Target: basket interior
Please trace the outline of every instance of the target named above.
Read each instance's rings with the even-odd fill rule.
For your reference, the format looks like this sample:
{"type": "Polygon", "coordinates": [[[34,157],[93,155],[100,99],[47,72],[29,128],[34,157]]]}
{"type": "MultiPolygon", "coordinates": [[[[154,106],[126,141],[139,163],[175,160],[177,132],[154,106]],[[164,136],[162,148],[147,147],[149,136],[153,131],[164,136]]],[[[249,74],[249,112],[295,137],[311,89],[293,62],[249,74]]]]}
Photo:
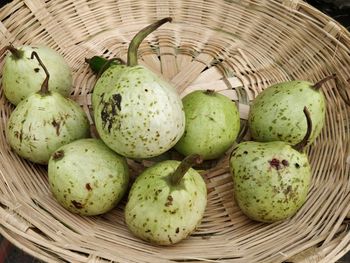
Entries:
{"type": "MultiPolygon", "coordinates": [[[[8,44],[43,44],[52,47],[63,55],[72,68],[74,76],[74,89],[71,97],[80,103],[86,112],[91,114],[90,95],[96,79],[83,59],[99,54],[108,57],[119,57],[125,60],[128,44],[137,31],[158,19],[169,16],[175,20],[163,26],[146,38],[139,48],[139,63],[145,65],[172,83],[182,96],[195,89],[216,89],[239,103],[242,120],[246,118],[249,102],[262,90],[272,84],[286,80],[303,79],[315,82],[335,72],[340,80],[337,87],[334,81],[328,82],[323,89],[327,102],[326,124],[321,134],[308,151],[313,173],[313,178],[307,201],[295,216],[282,222],[270,224],[253,222],[241,213],[233,199],[232,182],[228,167],[228,156],[223,157],[203,174],[208,186],[208,204],[203,222],[194,234],[179,244],[169,247],[161,247],[148,244],[132,236],[125,226],[123,211],[125,200],[113,211],[98,217],[83,217],[72,214],[62,208],[53,198],[48,187],[46,167],[32,164],[20,158],[9,149],[4,132],[6,122],[13,108],[6,100],[1,90],[0,159],[1,230],[3,235],[28,252],[47,261],[92,262],[165,262],[169,261],[246,262],[282,262],[301,252],[313,248],[312,254],[330,262],[350,248],[344,244],[350,240],[346,218],[350,208],[349,166],[346,162],[350,145],[349,127],[350,121],[349,110],[340,95],[349,92],[350,66],[350,35],[345,29],[303,2],[295,1],[176,0],[164,1],[157,0],[137,1],[30,0],[22,1],[17,0],[0,10],[0,49],[8,44]]],[[[133,173],[137,174],[152,163],[146,162],[138,163],[130,159],[129,163],[133,173]]]]}

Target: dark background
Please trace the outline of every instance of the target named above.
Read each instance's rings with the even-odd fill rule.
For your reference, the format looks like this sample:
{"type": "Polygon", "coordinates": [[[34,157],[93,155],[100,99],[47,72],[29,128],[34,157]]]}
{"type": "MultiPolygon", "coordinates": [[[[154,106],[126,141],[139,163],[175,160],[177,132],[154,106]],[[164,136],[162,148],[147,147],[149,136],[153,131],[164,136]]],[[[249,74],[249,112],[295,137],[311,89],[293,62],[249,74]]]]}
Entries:
{"type": "MultiPolygon", "coordinates": [[[[328,15],[332,17],[339,22],[350,31],[350,0],[307,0],[307,2],[328,15]]],[[[0,236],[0,263],[37,263],[42,262],[31,257],[20,250],[14,246],[5,239],[0,236]]],[[[349,253],[337,262],[339,263],[350,263],[350,253],[349,253]]],[[[9,0],[0,0],[0,7],[12,1],[9,0]]]]}

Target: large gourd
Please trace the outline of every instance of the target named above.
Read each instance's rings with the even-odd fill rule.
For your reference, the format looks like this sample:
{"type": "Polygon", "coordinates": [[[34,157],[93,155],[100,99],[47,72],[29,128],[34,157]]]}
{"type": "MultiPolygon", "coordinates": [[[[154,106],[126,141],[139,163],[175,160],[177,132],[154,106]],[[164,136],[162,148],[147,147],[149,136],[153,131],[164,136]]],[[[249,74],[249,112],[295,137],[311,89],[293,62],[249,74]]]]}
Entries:
{"type": "Polygon", "coordinates": [[[129,47],[127,65],[112,65],[106,70],[103,73],[95,85],[92,98],[94,113],[95,125],[100,137],[111,149],[124,156],[131,158],[147,158],[156,156],[161,154],[173,147],[183,134],[185,125],[185,119],[182,102],[175,89],[167,82],[145,67],[137,64],[137,51],[138,47],[144,38],[158,27],[167,22],[172,20],[169,18],[165,18],[141,30],[132,40],[129,47]]]}

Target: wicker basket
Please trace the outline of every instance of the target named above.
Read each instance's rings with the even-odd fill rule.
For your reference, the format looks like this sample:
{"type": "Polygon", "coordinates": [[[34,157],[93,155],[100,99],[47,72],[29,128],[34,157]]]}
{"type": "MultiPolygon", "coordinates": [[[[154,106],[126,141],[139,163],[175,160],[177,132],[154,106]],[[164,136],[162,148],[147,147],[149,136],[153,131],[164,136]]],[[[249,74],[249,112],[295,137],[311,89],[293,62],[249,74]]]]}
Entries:
{"type": "MultiPolygon", "coordinates": [[[[45,167],[25,161],[12,152],[6,142],[4,131],[0,135],[1,152],[0,157],[0,230],[3,235],[21,249],[47,262],[193,262],[197,261],[214,262],[334,262],[350,249],[350,232],[348,227],[350,215],[350,130],[350,109],[341,97],[349,99],[350,87],[350,33],[336,22],[302,1],[292,0],[141,0],[134,1],[117,0],[15,0],[0,10],[0,48],[10,44],[41,43],[52,47],[65,56],[74,73],[74,90],[71,96],[90,112],[90,93],[96,79],[83,59],[100,53],[108,57],[116,56],[125,59],[128,43],[138,30],[157,19],[169,16],[173,17],[174,21],[161,27],[143,42],[139,51],[140,62],[171,81],[182,95],[194,89],[215,89],[240,102],[241,118],[246,118],[249,102],[262,90],[273,83],[298,78],[314,82],[332,73],[338,74],[338,84],[331,80],[323,89],[328,104],[326,124],[321,135],[308,150],[313,171],[313,180],[306,204],[293,218],[279,223],[264,224],[251,221],[242,214],[233,199],[231,176],[228,169],[228,157],[224,157],[204,173],[209,192],[207,209],[202,223],[195,233],[183,242],[170,247],[161,247],[148,244],[132,236],[126,227],[123,215],[124,201],[110,213],[97,217],[82,217],[69,213],[55,201],[49,191],[45,167]]],[[[3,131],[12,108],[1,91],[1,116],[0,129],[3,131]]],[[[147,162],[137,163],[130,160],[130,166],[135,175],[151,163],[147,162]]]]}

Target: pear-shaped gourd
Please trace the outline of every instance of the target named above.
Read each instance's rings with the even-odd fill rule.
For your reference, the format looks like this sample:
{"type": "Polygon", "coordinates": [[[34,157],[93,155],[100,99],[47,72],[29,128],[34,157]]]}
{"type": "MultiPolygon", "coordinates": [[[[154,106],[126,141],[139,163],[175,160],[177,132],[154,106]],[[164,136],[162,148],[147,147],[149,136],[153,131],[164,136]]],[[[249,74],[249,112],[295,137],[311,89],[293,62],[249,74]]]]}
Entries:
{"type": "Polygon", "coordinates": [[[320,89],[323,83],[335,77],[335,74],[322,80],[314,85],[310,82],[298,80],[280,83],[269,87],[259,94],[252,103],[249,114],[248,123],[253,140],[262,142],[273,141],[284,141],[293,144],[301,141],[307,129],[307,124],[303,113],[303,108],[307,107],[311,115],[313,125],[313,129],[309,140],[309,144],[313,143],[316,138],[320,133],[324,125],[326,109],[325,100],[324,96],[320,89]]]}
{"type": "Polygon", "coordinates": [[[306,144],[311,133],[311,119],[306,107],[304,111],[307,117],[308,127],[307,132],[303,140],[295,146],[291,146],[285,142],[278,141],[272,142],[254,142],[250,141],[241,143],[233,150],[230,160],[230,170],[233,177],[234,194],[236,202],[244,214],[254,220],[264,222],[273,222],[285,219],[295,214],[304,203],[306,199],[311,179],[311,171],[307,156],[302,151],[306,144]]]}
{"type": "Polygon", "coordinates": [[[125,158],[119,155],[106,146],[101,140],[95,139],[81,139],[63,146],[56,150],[52,155],[48,164],[48,178],[51,191],[58,202],[64,207],[70,211],[82,215],[97,215],[109,211],[116,206],[126,192],[128,186],[129,174],[127,163],[125,158]]]}
{"type": "Polygon", "coordinates": [[[88,137],[90,134],[90,129],[89,122],[85,113],[76,102],[66,98],[56,92],[48,90],[49,74],[36,52],[32,52],[32,56],[37,58],[40,64],[47,75],[39,91],[27,97],[24,101],[20,102],[12,113],[8,121],[6,129],[6,134],[8,142],[12,149],[20,156],[36,163],[43,164],[47,163],[52,153],[61,146],[75,140],[88,137]]]}
{"type": "Polygon", "coordinates": [[[33,51],[37,52],[50,74],[49,86],[51,91],[57,92],[66,97],[70,94],[72,83],[72,74],[69,66],[61,55],[49,47],[43,46],[24,46],[17,48],[10,46],[4,48],[11,51],[6,57],[3,70],[2,86],[6,97],[12,104],[16,105],[30,95],[40,90],[40,86],[43,82],[46,76],[44,71],[38,63],[38,61],[31,56],[33,51]]]}
{"type": "Polygon", "coordinates": [[[240,128],[240,120],[239,113],[235,104],[227,97],[212,90],[205,90],[207,91],[198,90],[186,95],[182,100],[184,108],[186,121],[184,134],[175,146],[175,149],[182,154],[186,156],[193,154],[199,154],[205,160],[218,158],[228,150],[232,146],[236,139],[240,128]]]}
{"type": "Polygon", "coordinates": [[[127,204],[125,210],[125,217],[127,225],[131,232],[136,236],[144,240],[161,245],[170,245],[181,241],[194,231],[201,221],[204,213],[207,201],[207,192],[205,183],[201,176],[194,169],[190,168],[194,163],[200,163],[202,159],[197,155],[192,155],[185,158],[181,163],[177,161],[171,160],[161,162],[145,170],[142,174],[138,176],[130,191],[127,204]]]}
{"type": "Polygon", "coordinates": [[[106,70],[103,73],[95,85],[92,98],[94,113],[95,125],[100,137],[111,149],[124,156],[132,158],[147,158],[159,155],[173,147],[183,134],[185,125],[185,118],[181,100],[176,91],[171,85],[143,66],[137,65],[137,49],[143,39],[151,32],[166,22],[171,21],[171,18],[165,18],[145,28],[138,33],[131,42],[129,47],[127,65],[112,65],[106,70]]]}

